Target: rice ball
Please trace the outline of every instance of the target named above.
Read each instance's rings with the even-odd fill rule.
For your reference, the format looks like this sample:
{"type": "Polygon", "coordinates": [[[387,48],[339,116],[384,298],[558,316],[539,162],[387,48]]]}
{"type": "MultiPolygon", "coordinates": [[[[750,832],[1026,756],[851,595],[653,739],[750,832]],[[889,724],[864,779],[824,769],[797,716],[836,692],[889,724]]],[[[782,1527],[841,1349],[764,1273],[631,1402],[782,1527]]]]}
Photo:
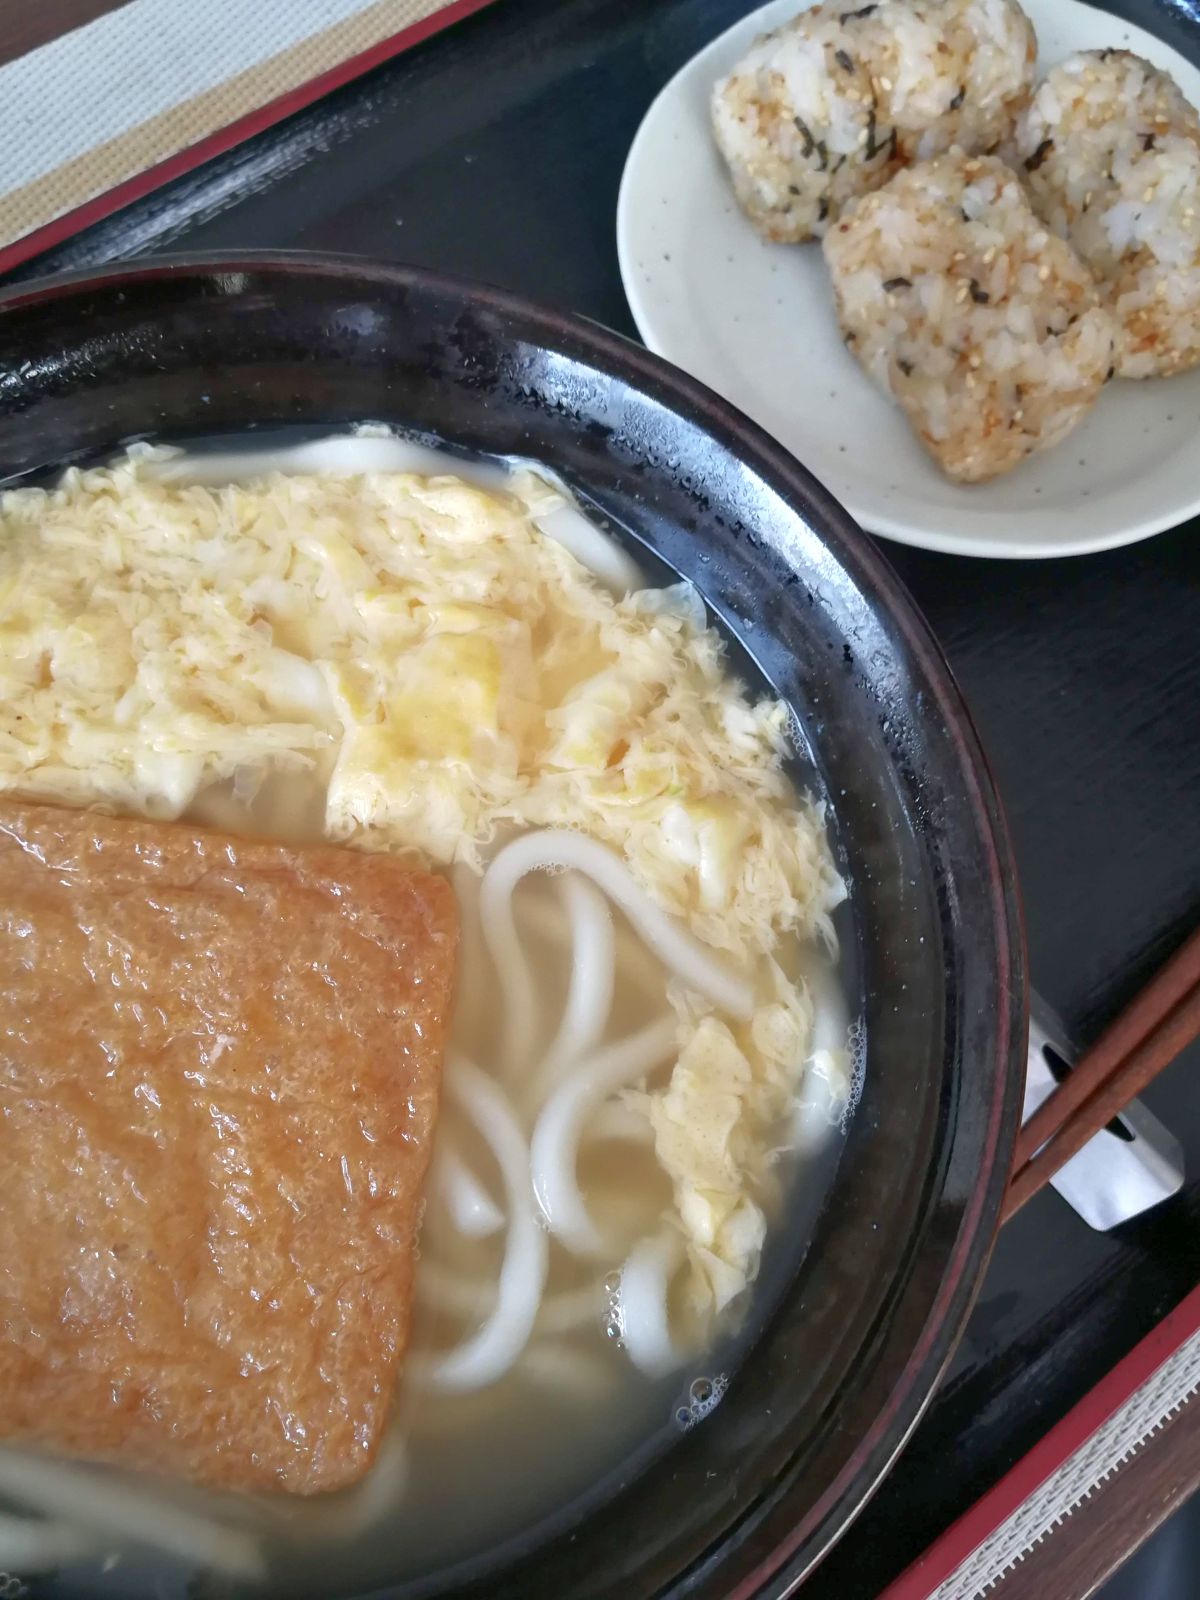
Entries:
{"type": "Polygon", "coordinates": [[[883,188],[853,203],[824,239],[824,253],[832,275],[837,315],[847,345],[874,380],[895,398],[923,445],[949,477],[965,482],[984,480],[1011,469],[1033,452],[1058,443],[1084,418],[1113,369],[1115,326],[1083,261],[1036,217],[1016,175],[996,157],[970,157],[956,150],[898,173],[883,188]]]}
{"type": "Polygon", "coordinates": [[[1036,44],[1032,27],[1016,0],[885,0],[853,9],[853,0],[826,1],[758,40],[738,67],[713,89],[712,118],[716,142],[728,166],[739,203],[765,238],[794,243],[822,234],[848,201],[881,185],[901,166],[956,146],[984,151],[1011,137],[1016,116],[1031,94],[1036,44]]]}
{"type": "Polygon", "coordinates": [[[1102,294],[1119,324],[1117,370],[1124,377],[1139,378],[1180,372],[1200,361],[1200,117],[1168,74],[1128,51],[1108,50],[1076,54],[1050,72],[1017,124],[1015,154],[1038,215],[1077,250],[1101,281],[1102,294]]]}

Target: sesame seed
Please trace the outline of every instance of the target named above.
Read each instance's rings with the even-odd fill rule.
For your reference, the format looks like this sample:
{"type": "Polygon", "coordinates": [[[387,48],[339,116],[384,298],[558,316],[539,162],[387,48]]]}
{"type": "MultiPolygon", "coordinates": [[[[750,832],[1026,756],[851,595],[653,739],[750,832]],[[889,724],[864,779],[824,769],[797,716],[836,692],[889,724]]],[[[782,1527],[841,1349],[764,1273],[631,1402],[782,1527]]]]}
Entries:
{"type": "Polygon", "coordinates": [[[968,372],[966,376],[966,387],[969,389],[974,389],[978,383],[973,372],[968,372]]]}
{"type": "Polygon", "coordinates": [[[982,356],[977,352],[973,352],[969,358],[969,366],[973,369],[978,369],[982,363],[982,356]]]}
{"type": "Polygon", "coordinates": [[[952,256],[952,263],[956,264],[961,262],[966,259],[965,252],[961,251],[955,251],[952,256]]]}
{"type": "Polygon", "coordinates": [[[1143,192],[1143,202],[1148,202],[1153,199],[1155,192],[1155,186],[1149,185],[1143,192]]]}
{"type": "Polygon", "coordinates": [[[959,304],[965,302],[969,291],[967,285],[963,284],[958,289],[956,295],[956,300],[959,304]]]}
{"type": "Polygon", "coordinates": [[[1050,277],[1050,269],[1048,265],[1042,265],[1038,270],[1037,274],[1039,281],[1044,282],[1048,281],[1050,277]]]}
{"type": "Polygon", "coordinates": [[[1091,203],[1094,196],[1094,191],[1087,191],[1084,196],[1083,205],[1085,210],[1091,203]]]}
{"type": "Polygon", "coordinates": [[[1024,414],[1023,408],[1017,408],[1013,413],[1013,417],[1014,421],[1022,421],[1024,414]]]}
{"type": "Polygon", "coordinates": [[[985,252],[982,258],[984,265],[989,265],[995,260],[997,253],[997,248],[991,245],[985,252]]]}
{"type": "Polygon", "coordinates": [[[881,76],[878,81],[881,87],[886,91],[890,91],[893,86],[892,80],[885,76],[881,76]]]}
{"type": "Polygon", "coordinates": [[[856,141],[858,145],[866,145],[868,138],[869,130],[865,128],[860,131],[856,141]]]}

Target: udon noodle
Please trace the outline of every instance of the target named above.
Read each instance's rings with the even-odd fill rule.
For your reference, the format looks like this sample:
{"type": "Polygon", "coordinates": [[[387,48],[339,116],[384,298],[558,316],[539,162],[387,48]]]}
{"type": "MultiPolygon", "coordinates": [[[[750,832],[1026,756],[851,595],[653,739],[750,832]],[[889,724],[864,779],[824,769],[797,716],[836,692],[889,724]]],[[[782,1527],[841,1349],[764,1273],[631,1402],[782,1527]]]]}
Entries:
{"type": "MultiPolygon", "coordinates": [[[[93,1563],[143,1544],[247,1582],[277,1568],[281,1541],[306,1552],[303,1585],[333,1583],[314,1548],[346,1548],[389,1520],[418,1567],[456,1547],[428,1500],[452,1481],[463,1499],[485,1478],[501,1506],[481,1541],[545,1504],[561,1450],[547,1421],[536,1462],[503,1453],[525,1487],[508,1498],[479,1465],[480,1441],[519,1438],[518,1409],[540,1402],[598,1438],[582,1476],[631,1434],[644,1397],[685,1378],[745,1309],[784,1169],[841,1117],[851,1091],[829,916],[842,893],[817,806],[794,795],[785,772],[790,730],[782,706],[748,699],[689,585],[647,589],[629,559],[544,474],[464,467],[372,431],[271,456],[193,457],[142,448],[110,470],[71,471],[59,489],[5,495],[0,553],[0,790],[300,841],[324,838],[450,872],[462,919],[456,1008],[415,1287],[419,1310],[391,1432],[365,1481],[322,1505],[155,1486],[104,1468],[0,1450],[0,1494],[44,1519],[0,1515],[0,1568],[21,1572],[93,1563]]],[[[380,1542],[373,1575],[392,1575],[380,1542]]]]}

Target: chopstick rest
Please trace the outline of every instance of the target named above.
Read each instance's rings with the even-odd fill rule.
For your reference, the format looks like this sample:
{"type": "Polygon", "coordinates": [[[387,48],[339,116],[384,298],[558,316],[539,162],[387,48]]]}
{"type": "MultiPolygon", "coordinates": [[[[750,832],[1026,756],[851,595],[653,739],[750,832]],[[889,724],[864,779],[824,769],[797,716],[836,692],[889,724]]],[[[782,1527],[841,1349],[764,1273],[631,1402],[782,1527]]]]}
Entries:
{"type": "Polygon", "coordinates": [[[1200,1033],[1200,932],[1198,928],[1083,1056],[1070,1075],[1025,1124],[1017,1140],[1012,1174],[1001,1218],[1006,1221],[1200,1033]]]}

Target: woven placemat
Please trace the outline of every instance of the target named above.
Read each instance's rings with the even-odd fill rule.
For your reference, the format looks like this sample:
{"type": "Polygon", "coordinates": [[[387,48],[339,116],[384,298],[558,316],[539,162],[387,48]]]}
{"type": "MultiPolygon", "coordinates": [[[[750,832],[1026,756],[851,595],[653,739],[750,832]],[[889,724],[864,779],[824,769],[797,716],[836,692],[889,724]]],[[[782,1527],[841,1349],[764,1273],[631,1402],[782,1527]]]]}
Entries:
{"type": "Polygon", "coordinates": [[[1200,1480],[1200,1288],[1193,1291],[964,1516],[880,1596],[879,1600],[1063,1600],[1082,1600],[1142,1541],[1200,1480]]]}
{"type": "MultiPolygon", "coordinates": [[[[192,5],[173,0],[128,0],[107,13],[0,66],[0,103],[4,108],[5,139],[0,142],[0,269],[11,266],[297,109],[482,4],[487,0],[250,0],[206,0],[192,5]]],[[[36,0],[51,11],[56,0],[36,0]]]]}

